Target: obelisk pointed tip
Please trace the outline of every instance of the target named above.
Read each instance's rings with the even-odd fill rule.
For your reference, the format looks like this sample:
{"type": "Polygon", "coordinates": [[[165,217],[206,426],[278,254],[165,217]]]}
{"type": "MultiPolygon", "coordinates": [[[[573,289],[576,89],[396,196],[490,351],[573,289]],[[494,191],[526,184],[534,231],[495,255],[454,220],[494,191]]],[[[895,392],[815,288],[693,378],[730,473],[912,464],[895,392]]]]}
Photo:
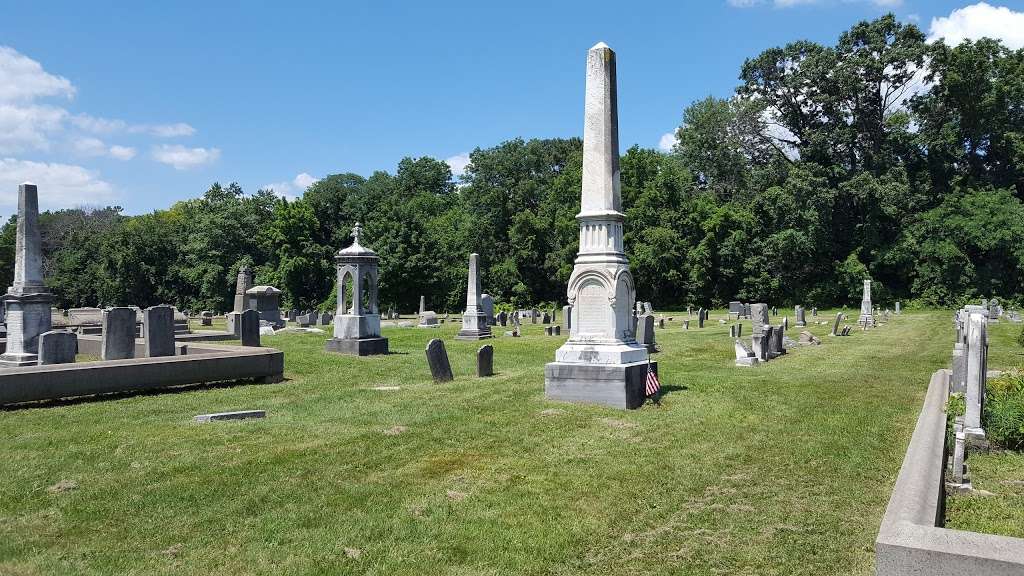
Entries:
{"type": "Polygon", "coordinates": [[[33,187],[37,186],[32,182],[30,181],[26,181],[22,183],[21,182],[20,186],[29,186],[33,187]]]}
{"type": "Polygon", "coordinates": [[[600,41],[591,48],[590,50],[599,50],[604,49],[611,50],[611,49],[605,42],[601,41],[600,41]]]}

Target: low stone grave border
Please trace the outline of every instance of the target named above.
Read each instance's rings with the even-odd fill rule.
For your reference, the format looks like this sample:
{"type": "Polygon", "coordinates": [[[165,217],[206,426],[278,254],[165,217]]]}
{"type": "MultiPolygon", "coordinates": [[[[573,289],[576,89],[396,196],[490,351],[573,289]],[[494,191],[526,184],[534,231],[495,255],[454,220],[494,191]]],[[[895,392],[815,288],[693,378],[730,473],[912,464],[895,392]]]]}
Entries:
{"type": "Polygon", "coordinates": [[[949,393],[950,370],[939,370],[932,375],[925,401],[907,450],[875,543],[877,576],[965,576],[1007,576],[1024,574],[1024,539],[944,528],[946,432],[947,417],[945,409],[949,393]]]}
{"type": "MultiPolygon", "coordinates": [[[[284,353],[272,348],[213,345],[196,346],[190,344],[185,355],[88,362],[0,369],[0,405],[149,390],[162,388],[241,380],[254,380],[263,384],[283,381],[284,353]]],[[[99,339],[79,337],[79,353],[99,355],[99,339]]]]}

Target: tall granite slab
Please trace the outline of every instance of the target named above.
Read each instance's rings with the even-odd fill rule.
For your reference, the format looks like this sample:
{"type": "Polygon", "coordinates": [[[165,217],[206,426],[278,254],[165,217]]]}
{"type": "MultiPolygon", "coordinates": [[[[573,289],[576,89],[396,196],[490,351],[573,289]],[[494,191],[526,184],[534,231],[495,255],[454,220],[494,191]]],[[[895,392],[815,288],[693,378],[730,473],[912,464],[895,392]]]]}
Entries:
{"type": "Polygon", "coordinates": [[[380,313],[378,304],[379,258],[375,251],[360,245],[361,225],[357,222],[352,229],[353,243],[335,254],[336,271],[337,309],[333,319],[333,337],[325,343],[325,349],[330,352],[360,356],[388,354],[388,339],[381,337],[380,313]]]}
{"type": "Polygon", "coordinates": [[[806,311],[803,306],[795,306],[795,327],[804,327],[807,325],[806,318],[806,311]]]}
{"type": "Polygon", "coordinates": [[[844,315],[840,312],[835,315],[836,316],[834,320],[830,334],[831,336],[835,336],[839,335],[838,331],[839,329],[839,325],[844,315]]]}
{"type": "Polygon", "coordinates": [[[435,382],[444,382],[453,380],[453,375],[445,346],[443,341],[435,338],[429,341],[425,351],[432,377],[435,382]]]}
{"type": "Polygon", "coordinates": [[[471,253],[469,259],[466,305],[462,320],[462,328],[456,336],[456,339],[465,340],[478,340],[492,337],[490,326],[486,314],[481,305],[481,284],[479,274],[479,254],[471,253]]]}
{"type": "Polygon", "coordinates": [[[487,325],[492,326],[496,325],[494,301],[493,297],[486,293],[480,295],[481,308],[486,318],[487,325]]]}
{"type": "Polygon", "coordinates": [[[0,367],[34,366],[38,361],[39,337],[42,333],[50,331],[52,324],[51,305],[53,298],[44,284],[42,272],[42,246],[38,218],[38,190],[34,184],[26,182],[19,186],[14,275],[13,282],[3,297],[3,302],[6,312],[7,333],[6,350],[0,357],[0,367]]]}
{"type": "Polygon", "coordinates": [[[39,353],[38,364],[43,365],[74,363],[77,352],[77,335],[67,330],[54,330],[42,333],[39,337],[39,353]]]}
{"type": "Polygon", "coordinates": [[[965,433],[969,443],[985,442],[985,432],[982,426],[982,417],[984,410],[987,371],[988,339],[987,331],[988,317],[986,313],[980,312],[972,312],[969,317],[967,324],[966,345],[967,369],[965,385],[966,391],[965,397],[966,405],[964,421],[965,433]]]}
{"type": "Polygon", "coordinates": [[[135,354],[135,338],[136,316],[135,311],[128,307],[115,307],[103,310],[102,326],[101,359],[106,360],[114,360],[134,358],[135,354]]]}
{"type": "Polygon", "coordinates": [[[249,346],[260,347],[260,315],[258,311],[253,309],[243,311],[240,315],[240,327],[239,334],[242,346],[249,346]]]}
{"type": "Polygon", "coordinates": [[[756,333],[752,335],[752,352],[759,362],[763,362],[768,361],[769,357],[768,350],[768,337],[763,331],[760,333],[756,333]]]}
{"type": "Polygon", "coordinates": [[[145,309],[143,313],[143,333],[145,357],[175,356],[174,323],[174,308],[169,305],[159,305],[145,309]]]}
{"type": "Polygon", "coordinates": [[[570,335],[565,344],[556,351],[555,361],[545,366],[545,394],[548,399],[602,404],[622,408],[638,408],[643,402],[643,382],[646,377],[648,358],[647,349],[638,343],[632,330],[632,313],[636,298],[635,285],[623,247],[623,229],[625,218],[621,205],[615,53],[603,42],[588,50],[584,126],[581,207],[577,217],[579,224],[579,249],[567,289],[568,304],[572,306],[570,335]]]}
{"type": "Polygon", "coordinates": [[[562,323],[564,329],[571,332],[572,326],[572,311],[573,307],[571,305],[563,306],[563,316],[562,323]]]}
{"type": "Polygon", "coordinates": [[[637,328],[636,339],[637,343],[643,346],[647,349],[648,353],[652,353],[656,351],[655,320],[653,315],[645,313],[637,318],[637,328]]]}

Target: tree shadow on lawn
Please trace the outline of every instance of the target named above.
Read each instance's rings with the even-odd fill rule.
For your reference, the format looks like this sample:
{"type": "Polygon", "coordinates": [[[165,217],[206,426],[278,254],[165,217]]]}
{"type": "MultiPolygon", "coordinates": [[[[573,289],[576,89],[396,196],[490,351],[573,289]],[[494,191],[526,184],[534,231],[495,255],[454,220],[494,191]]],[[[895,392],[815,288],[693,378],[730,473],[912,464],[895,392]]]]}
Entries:
{"type": "Polygon", "coordinates": [[[136,397],[175,394],[197,391],[232,388],[241,386],[260,385],[270,386],[270,385],[287,383],[291,379],[283,378],[277,382],[262,382],[260,377],[256,379],[243,379],[217,382],[199,383],[149,389],[107,393],[94,395],[29,402],[11,405],[0,406],[0,412],[11,412],[23,410],[51,408],[117,400],[136,397]]]}

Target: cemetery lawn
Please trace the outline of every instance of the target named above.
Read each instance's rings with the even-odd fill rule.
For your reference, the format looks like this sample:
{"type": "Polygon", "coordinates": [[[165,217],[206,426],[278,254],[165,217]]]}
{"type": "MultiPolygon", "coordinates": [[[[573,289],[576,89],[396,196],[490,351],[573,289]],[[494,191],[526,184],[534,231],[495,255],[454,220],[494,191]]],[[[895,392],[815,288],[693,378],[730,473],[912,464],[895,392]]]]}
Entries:
{"type": "Polygon", "coordinates": [[[472,377],[478,343],[452,340],[458,326],[449,323],[438,329],[384,328],[394,355],[358,359],[324,353],[325,333],[264,336],[263,343],[286,352],[286,382],[134,396],[0,412],[0,574],[309,574],[440,575],[497,574],[873,575],[873,542],[933,370],[949,365],[953,337],[949,310],[904,314],[881,328],[843,338],[829,337],[827,325],[810,326],[824,345],[792,348],[790,354],[759,368],[737,368],[723,310],[713,313],[706,329],[681,330],[682,314],[657,334],[664,396],[660,406],[631,411],[549,402],[543,399],[543,368],[565,337],[544,337],[542,325],[524,324],[524,338],[494,338],[496,377],[472,377]],[[444,337],[457,380],[432,384],[422,351],[431,337],[444,337]],[[264,408],[267,419],[195,425],[196,413],[264,408]]]}
{"type": "MultiPolygon", "coordinates": [[[[975,490],[985,491],[947,497],[946,527],[1024,538],[1024,452],[995,450],[989,453],[974,451],[969,453],[968,460],[972,484],[975,490]]],[[[989,370],[1002,370],[1021,367],[1024,352],[1015,340],[1023,325],[1004,321],[988,326],[990,342],[989,370]]]]}

